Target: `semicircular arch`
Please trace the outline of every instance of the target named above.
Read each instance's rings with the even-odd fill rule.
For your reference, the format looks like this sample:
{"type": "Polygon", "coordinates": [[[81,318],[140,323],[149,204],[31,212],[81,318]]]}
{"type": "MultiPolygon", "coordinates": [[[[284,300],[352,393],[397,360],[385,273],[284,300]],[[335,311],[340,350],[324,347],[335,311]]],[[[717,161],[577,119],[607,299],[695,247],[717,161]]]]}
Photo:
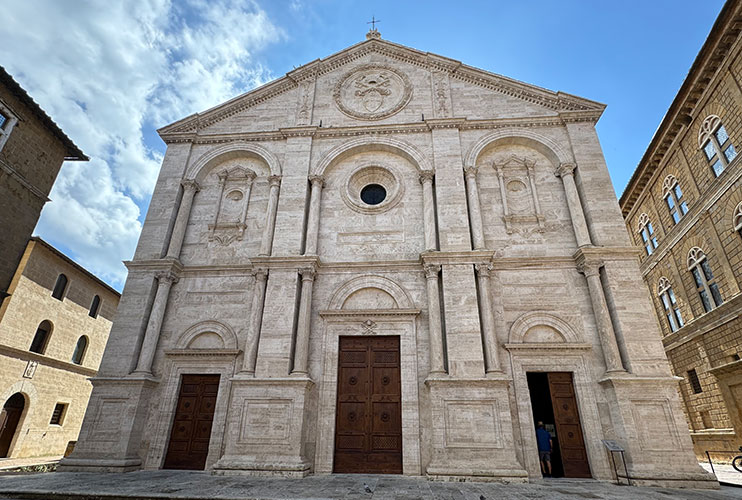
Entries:
{"type": "Polygon", "coordinates": [[[23,380],[17,382],[12,385],[0,395],[0,410],[10,397],[17,393],[20,393],[24,396],[26,405],[24,411],[30,408],[31,404],[38,401],[38,391],[30,380],[23,380]]]}
{"type": "Polygon", "coordinates": [[[206,320],[193,325],[180,335],[176,343],[176,349],[186,349],[193,348],[192,345],[197,338],[203,335],[216,335],[220,337],[222,344],[222,349],[238,349],[237,337],[233,330],[228,326],[220,322],[213,320],[206,320]]]}
{"type": "Polygon", "coordinates": [[[341,285],[333,294],[329,302],[329,309],[334,310],[340,310],[349,296],[360,290],[368,288],[376,288],[388,293],[395,300],[398,308],[405,309],[409,309],[413,308],[413,302],[407,291],[395,282],[388,278],[374,275],[366,275],[353,278],[341,285]]]}
{"type": "Polygon", "coordinates": [[[518,128],[504,128],[493,132],[482,137],[470,149],[465,160],[465,167],[471,167],[476,166],[477,160],[482,152],[487,148],[501,143],[527,146],[532,148],[541,153],[552,162],[555,168],[564,163],[573,163],[575,159],[555,141],[547,137],[528,129],[518,128]]]}
{"type": "Polygon", "coordinates": [[[580,336],[574,328],[567,322],[555,315],[545,311],[533,311],[521,315],[513,324],[510,329],[509,338],[509,343],[523,343],[526,335],[533,327],[540,326],[546,326],[552,328],[562,335],[566,343],[577,343],[581,341],[580,336]]]}
{"type": "Polygon", "coordinates": [[[281,176],[281,166],[276,156],[266,148],[256,144],[245,142],[234,142],[222,146],[209,151],[205,153],[189,166],[186,172],[185,178],[197,181],[201,181],[212,166],[222,161],[227,160],[245,153],[256,156],[265,162],[268,166],[272,175],[281,176]]]}
{"type": "Polygon", "coordinates": [[[319,162],[314,168],[312,172],[313,175],[322,175],[329,167],[347,157],[358,152],[375,150],[380,151],[385,151],[400,155],[409,161],[420,171],[433,171],[433,166],[427,157],[415,147],[410,144],[395,138],[371,136],[356,138],[339,145],[328,152],[319,162]]]}

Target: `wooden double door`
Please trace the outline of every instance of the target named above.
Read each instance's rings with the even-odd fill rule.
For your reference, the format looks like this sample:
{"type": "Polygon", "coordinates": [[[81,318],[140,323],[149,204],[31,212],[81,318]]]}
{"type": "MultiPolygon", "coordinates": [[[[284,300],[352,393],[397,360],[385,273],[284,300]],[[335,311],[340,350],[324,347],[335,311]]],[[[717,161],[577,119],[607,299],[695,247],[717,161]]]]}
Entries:
{"type": "Polygon", "coordinates": [[[334,463],[334,473],[381,473],[402,474],[401,390],[399,337],[354,337],[340,337],[334,463]]]}
{"type": "Polygon", "coordinates": [[[558,442],[565,476],[577,478],[587,478],[592,477],[590,471],[573,383],[572,373],[566,372],[549,372],[547,376],[558,442]]]}
{"type": "Polygon", "coordinates": [[[203,470],[206,463],[220,377],[219,375],[182,375],[180,389],[170,438],[163,468],[173,469],[203,470]]]}

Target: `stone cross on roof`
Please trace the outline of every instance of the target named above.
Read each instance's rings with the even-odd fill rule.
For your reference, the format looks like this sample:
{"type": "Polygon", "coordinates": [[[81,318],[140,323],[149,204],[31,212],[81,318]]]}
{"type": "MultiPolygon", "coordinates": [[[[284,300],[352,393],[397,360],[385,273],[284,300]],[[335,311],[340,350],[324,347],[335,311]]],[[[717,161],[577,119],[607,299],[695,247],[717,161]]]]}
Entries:
{"type": "Polygon", "coordinates": [[[380,34],[376,28],[375,29],[375,24],[381,22],[380,20],[376,20],[374,15],[373,17],[372,15],[372,21],[366,23],[368,24],[372,24],[372,26],[368,33],[367,32],[366,37],[367,39],[376,38],[380,38],[380,34]]]}

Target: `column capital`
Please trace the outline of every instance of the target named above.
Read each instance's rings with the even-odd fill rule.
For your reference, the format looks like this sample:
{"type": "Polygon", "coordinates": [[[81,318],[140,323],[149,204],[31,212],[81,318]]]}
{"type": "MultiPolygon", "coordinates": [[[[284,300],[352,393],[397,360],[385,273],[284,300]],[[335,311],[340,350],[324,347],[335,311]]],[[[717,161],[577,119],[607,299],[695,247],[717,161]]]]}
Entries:
{"type": "Polygon", "coordinates": [[[272,187],[276,186],[280,186],[281,180],[281,176],[277,175],[272,175],[268,177],[269,186],[272,187]]]}
{"type": "Polygon", "coordinates": [[[316,268],[312,266],[308,267],[299,269],[299,273],[301,274],[303,282],[308,281],[314,281],[314,280],[316,273],[316,268]]]}
{"type": "Polygon", "coordinates": [[[179,281],[179,277],[172,271],[160,271],[155,273],[155,277],[158,281],[160,285],[167,283],[170,285],[177,283],[179,281]]]}
{"type": "Polygon", "coordinates": [[[419,175],[419,179],[422,184],[424,184],[427,182],[432,182],[433,179],[435,175],[435,171],[433,170],[423,170],[419,175]]]}
{"type": "Polygon", "coordinates": [[[324,186],[325,180],[324,176],[320,175],[311,175],[309,176],[309,180],[314,188],[314,186],[320,187],[320,188],[324,186]]]}
{"type": "Polygon", "coordinates": [[[555,172],[558,177],[562,177],[567,176],[574,175],[574,171],[576,168],[576,164],[572,163],[561,163],[555,172]]]}
{"type": "Polygon", "coordinates": [[[251,275],[254,277],[256,281],[263,281],[267,280],[268,274],[268,269],[266,268],[258,267],[260,268],[255,268],[251,271],[251,275]]]}
{"type": "Polygon", "coordinates": [[[193,179],[185,179],[181,181],[181,185],[184,189],[184,191],[193,191],[194,193],[199,191],[200,189],[200,185],[193,179]]]}
{"type": "Polygon", "coordinates": [[[474,166],[468,166],[464,168],[465,177],[469,179],[475,179],[476,181],[476,177],[478,172],[478,167],[474,166]]]}
{"type": "Polygon", "coordinates": [[[577,270],[581,273],[588,277],[594,276],[599,274],[599,270],[605,263],[601,260],[585,260],[577,264],[577,270]]]}
{"type": "Polygon", "coordinates": [[[439,265],[438,265],[429,264],[424,266],[424,271],[427,279],[436,279],[438,278],[438,274],[441,270],[441,266],[439,265]]]}
{"type": "Polygon", "coordinates": [[[493,269],[493,265],[490,263],[478,263],[476,264],[475,265],[475,269],[478,274],[483,277],[489,278],[490,277],[490,273],[493,269]]]}

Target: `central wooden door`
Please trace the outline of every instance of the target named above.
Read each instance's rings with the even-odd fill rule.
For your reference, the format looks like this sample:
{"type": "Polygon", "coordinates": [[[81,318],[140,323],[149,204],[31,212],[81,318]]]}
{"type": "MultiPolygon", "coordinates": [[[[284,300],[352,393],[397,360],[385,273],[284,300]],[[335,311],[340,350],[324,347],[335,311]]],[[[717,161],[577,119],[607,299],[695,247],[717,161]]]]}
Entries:
{"type": "Polygon", "coordinates": [[[591,477],[590,469],[584,442],[583,436],[573,384],[572,373],[560,372],[552,372],[547,374],[555,422],[556,430],[564,471],[565,477],[586,478],[591,477]]]}
{"type": "Polygon", "coordinates": [[[402,473],[401,389],[399,337],[340,337],[334,464],[334,471],[338,473],[402,473]]]}
{"type": "Polygon", "coordinates": [[[20,420],[25,406],[25,399],[22,394],[16,393],[7,400],[0,412],[0,458],[7,457],[20,420]]]}
{"type": "Polygon", "coordinates": [[[163,468],[168,469],[178,469],[201,470],[205,468],[220,377],[219,375],[182,375],[180,390],[169,444],[163,468]]]}

